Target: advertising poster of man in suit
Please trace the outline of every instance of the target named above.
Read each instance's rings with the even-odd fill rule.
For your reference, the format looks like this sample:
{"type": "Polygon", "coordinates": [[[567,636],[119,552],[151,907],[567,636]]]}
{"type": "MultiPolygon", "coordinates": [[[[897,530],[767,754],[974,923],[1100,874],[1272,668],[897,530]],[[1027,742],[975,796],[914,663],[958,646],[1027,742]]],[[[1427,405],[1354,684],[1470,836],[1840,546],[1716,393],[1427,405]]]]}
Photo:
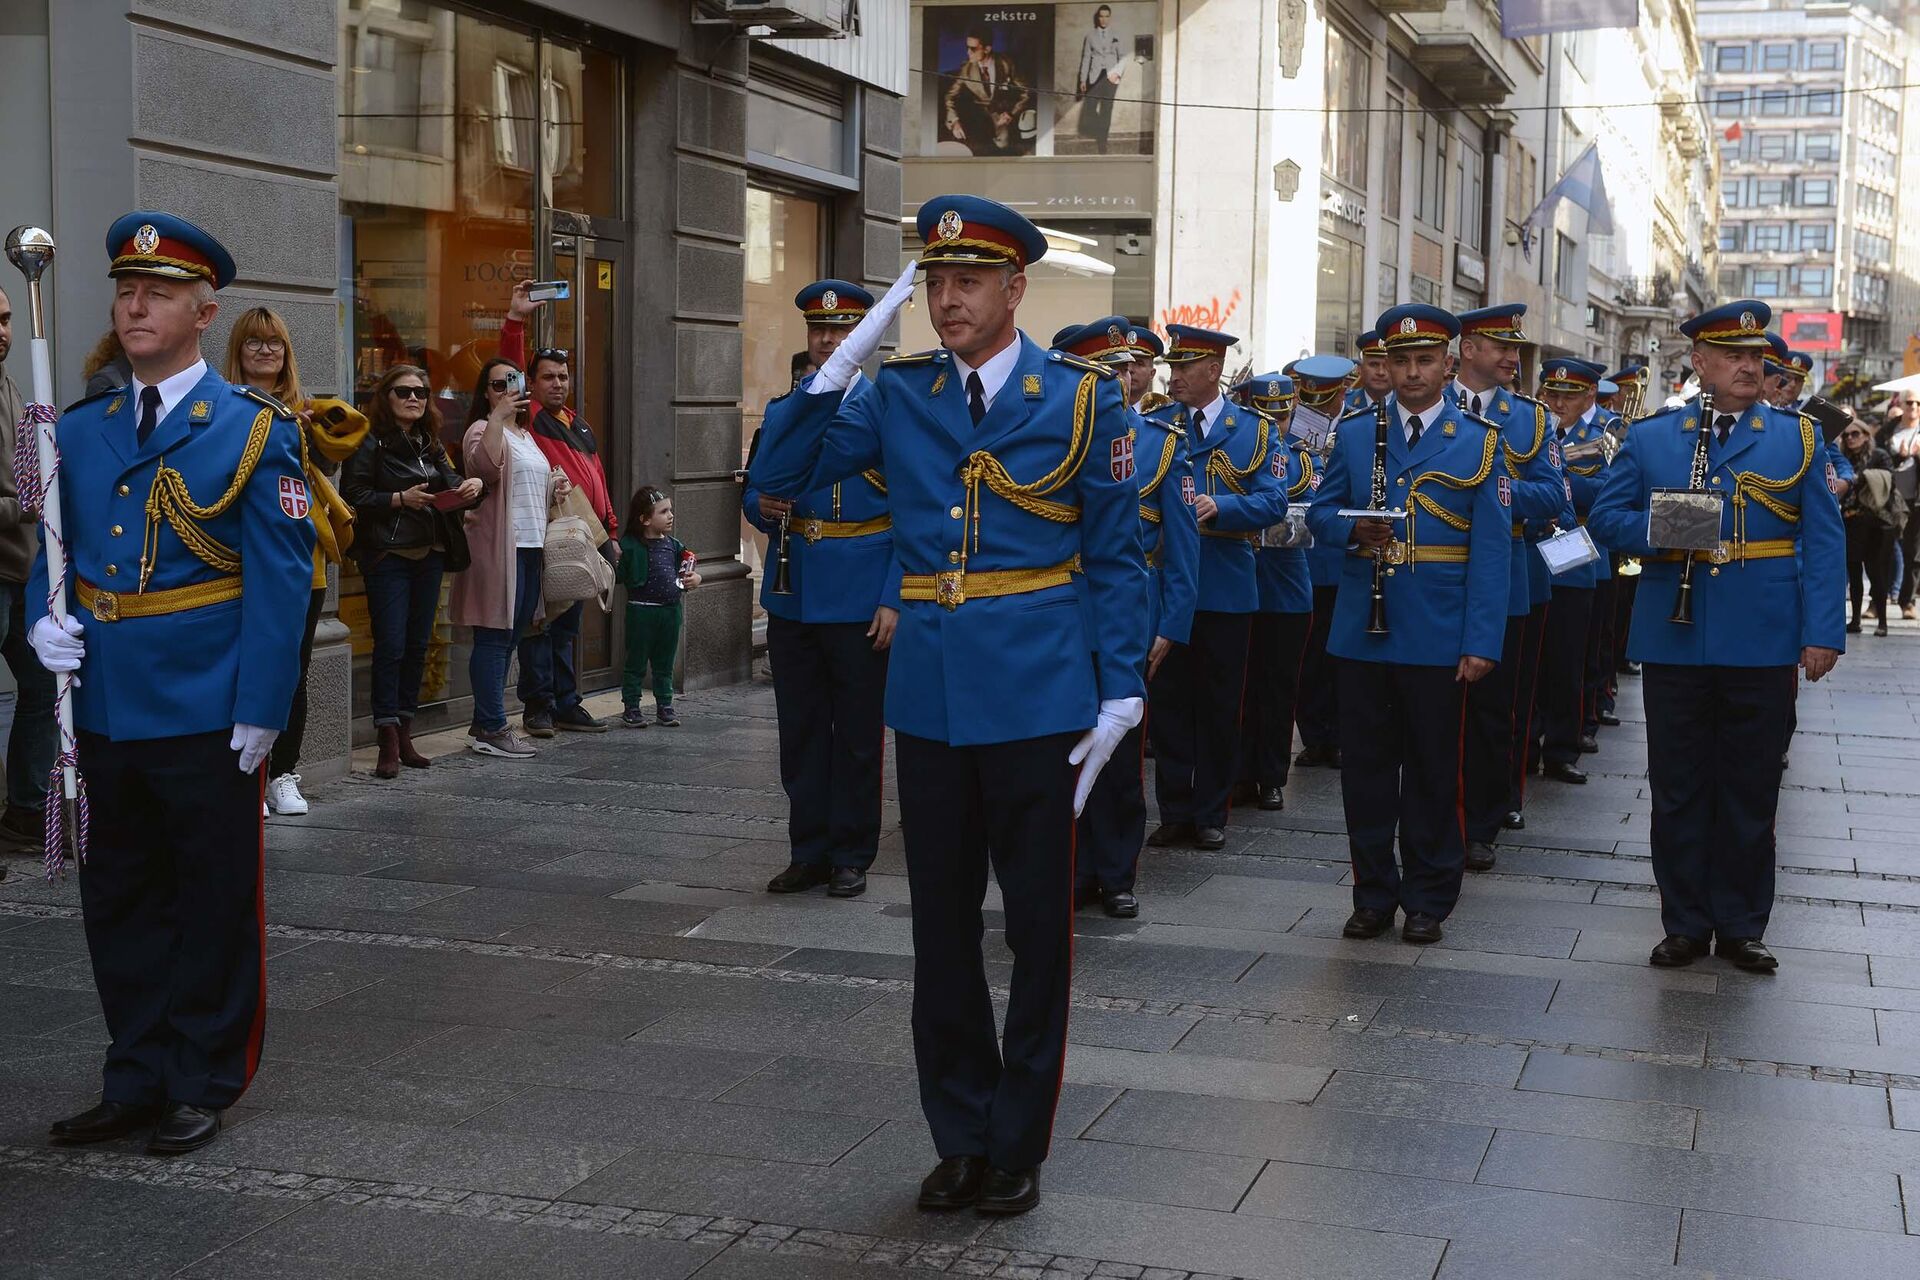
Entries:
{"type": "Polygon", "coordinates": [[[1073,83],[1073,98],[1062,98],[1052,142],[1053,155],[1144,155],[1152,153],[1150,102],[1154,97],[1154,33],[1158,19],[1158,6],[1146,0],[1100,0],[1054,6],[1058,33],[1055,68],[1056,83],[1073,83]]]}
{"type": "Polygon", "coordinates": [[[935,67],[930,154],[963,152],[975,156],[1029,156],[1035,154],[1043,120],[1052,120],[1053,7],[985,9],[968,6],[930,6],[924,9],[926,66],[935,67]]]}

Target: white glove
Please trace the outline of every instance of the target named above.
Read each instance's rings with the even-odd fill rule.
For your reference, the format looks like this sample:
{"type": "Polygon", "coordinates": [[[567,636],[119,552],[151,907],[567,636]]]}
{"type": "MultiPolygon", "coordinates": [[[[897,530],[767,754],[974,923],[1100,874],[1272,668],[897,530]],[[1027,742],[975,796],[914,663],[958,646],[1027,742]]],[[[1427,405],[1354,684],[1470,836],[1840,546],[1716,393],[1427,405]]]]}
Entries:
{"type": "Polygon", "coordinates": [[[230,742],[230,748],[239,753],[239,769],[244,774],[253,774],[261,767],[280,731],[248,724],[235,724],[230,742]]]}
{"type": "Polygon", "coordinates": [[[918,263],[909,265],[885,295],[847,335],[808,385],[811,394],[839,392],[849,385],[854,375],[877,351],[896,314],[912,295],[918,263]]]}
{"type": "Polygon", "coordinates": [[[1085,733],[1070,752],[1069,763],[1080,767],[1074,798],[1074,814],[1079,816],[1099,774],[1127,733],[1142,720],[1144,700],[1136,698],[1102,701],[1095,726],[1085,733]]]}
{"type": "Polygon", "coordinates": [[[66,617],[63,625],[50,614],[35,622],[29,633],[29,642],[44,669],[54,673],[69,673],[79,671],[85,655],[84,644],[81,638],[84,629],[81,623],[71,616],[66,617]]]}

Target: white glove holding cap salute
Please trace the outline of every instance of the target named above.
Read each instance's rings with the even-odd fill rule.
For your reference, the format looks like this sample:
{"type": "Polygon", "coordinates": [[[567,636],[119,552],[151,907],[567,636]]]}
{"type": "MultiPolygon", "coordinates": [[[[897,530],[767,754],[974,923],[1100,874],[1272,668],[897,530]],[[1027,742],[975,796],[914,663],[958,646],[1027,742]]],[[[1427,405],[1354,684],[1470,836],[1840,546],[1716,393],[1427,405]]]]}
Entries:
{"type": "Polygon", "coordinates": [[[1142,698],[1133,698],[1102,701],[1095,726],[1086,732],[1070,752],[1069,763],[1080,767],[1074,798],[1074,814],[1079,817],[1099,774],[1127,733],[1141,722],[1144,708],[1142,698]]]}
{"type": "Polygon", "coordinates": [[[848,334],[811,381],[808,390],[813,394],[842,391],[850,384],[855,374],[877,351],[896,314],[912,295],[918,263],[908,266],[884,296],[848,334]]]}

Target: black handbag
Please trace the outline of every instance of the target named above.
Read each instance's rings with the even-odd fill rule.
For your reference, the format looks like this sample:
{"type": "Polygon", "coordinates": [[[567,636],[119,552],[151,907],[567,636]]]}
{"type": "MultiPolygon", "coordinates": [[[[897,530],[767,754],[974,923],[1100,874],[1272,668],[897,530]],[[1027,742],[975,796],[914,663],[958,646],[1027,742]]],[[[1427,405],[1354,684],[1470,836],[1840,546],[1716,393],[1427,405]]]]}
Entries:
{"type": "Polygon", "coordinates": [[[461,513],[436,511],[434,515],[439,525],[441,540],[446,548],[443,554],[443,572],[454,573],[466,570],[471,564],[471,551],[464,527],[464,520],[461,513]]]}

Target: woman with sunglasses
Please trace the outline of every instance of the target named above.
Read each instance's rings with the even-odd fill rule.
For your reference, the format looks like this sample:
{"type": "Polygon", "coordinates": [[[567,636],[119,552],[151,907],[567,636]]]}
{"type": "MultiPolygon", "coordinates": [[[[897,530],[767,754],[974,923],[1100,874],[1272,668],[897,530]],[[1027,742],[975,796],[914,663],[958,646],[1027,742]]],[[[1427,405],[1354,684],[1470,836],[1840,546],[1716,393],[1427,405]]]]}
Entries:
{"type": "Polygon", "coordinates": [[[325,472],[350,458],[367,434],[367,418],[342,400],[306,397],[286,324],[273,310],[256,306],[239,315],[229,335],[225,373],[228,382],[249,384],[279,400],[297,415],[302,427],[302,457],[316,535],[310,601],[302,634],[299,677],[285,731],[275,740],[270,756],[266,800],[273,813],[302,816],[310,810],[296,771],[302,749],[308,702],[308,672],[316,631],[326,595],[328,563],[340,563],[344,548],[352,540],[352,517],[325,472]]]}
{"type": "Polygon", "coordinates": [[[1888,635],[1887,611],[1893,567],[1893,547],[1898,536],[1903,504],[1893,489],[1893,462],[1887,451],[1874,443],[1869,427],[1857,418],[1848,422],[1839,435],[1840,451],[1855,470],[1856,478],[1840,501],[1846,532],[1847,567],[1852,614],[1846,630],[1853,635],[1862,632],[1863,572],[1869,584],[1877,637],[1888,635]]]}
{"type": "Polygon", "coordinates": [[[453,469],[439,438],[441,419],[433,404],[426,372],[416,365],[393,365],[376,385],[370,406],[372,431],[342,471],[342,491],[358,515],[353,553],[363,575],[372,641],[371,706],[379,747],[376,776],[393,779],[402,765],[425,769],[431,762],[416,749],[410,736],[448,555],[454,541],[465,545],[457,523],[435,509],[433,494],[454,490],[467,500],[478,500],[483,486],[478,478],[462,479],[453,469]]]}
{"type": "Polygon", "coordinates": [[[464,473],[483,482],[483,497],[465,519],[472,560],[469,569],[455,578],[448,606],[452,622],[473,628],[469,673],[474,707],[469,747],[478,754],[513,759],[532,758],[534,747],[509,729],[505,709],[505,676],[515,644],[543,611],[541,582],[547,514],[553,501],[563,499],[572,488],[564,473],[550,465],[527,427],[528,397],[524,375],[513,362],[496,358],[485,363],[475,387],[462,448],[464,473]]]}

